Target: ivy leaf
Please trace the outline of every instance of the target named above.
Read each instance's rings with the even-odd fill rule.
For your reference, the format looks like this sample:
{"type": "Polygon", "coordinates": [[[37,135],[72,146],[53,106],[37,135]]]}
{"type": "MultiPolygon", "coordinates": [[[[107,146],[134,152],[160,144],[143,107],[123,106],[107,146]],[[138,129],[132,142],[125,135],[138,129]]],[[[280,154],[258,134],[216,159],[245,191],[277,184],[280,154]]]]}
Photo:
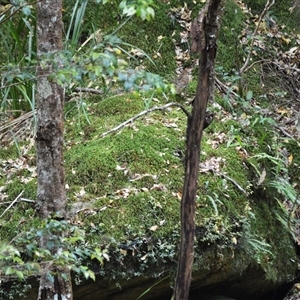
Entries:
{"type": "Polygon", "coordinates": [[[16,270],[15,272],[19,280],[23,280],[24,279],[24,275],[22,271],[16,270]]]}
{"type": "Polygon", "coordinates": [[[11,267],[7,267],[6,271],[5,269],[5,274],[6,276],[10,275],[15,274],[15,270],[11,267]]]}
{"type": "Polygon", "coordinates": [[[249,90],[251,91],[248,91],[246,96],[246,100],[249,101],[252,99],[253,95],[253,91],[249,90]]]}
{"type": "Polygon", "coordinates": [[[90,270],[88,270],[88,274],[90,278],[94,281],[96,280],[94,272],[90,270]]]}
{"type": "Polygon", "coordinates": [[[23,12],[25,16],[29,16],[31,12],[31,10],[29,6],[25,6],[23,7],[22,8],[22,12],[23,12]]]}

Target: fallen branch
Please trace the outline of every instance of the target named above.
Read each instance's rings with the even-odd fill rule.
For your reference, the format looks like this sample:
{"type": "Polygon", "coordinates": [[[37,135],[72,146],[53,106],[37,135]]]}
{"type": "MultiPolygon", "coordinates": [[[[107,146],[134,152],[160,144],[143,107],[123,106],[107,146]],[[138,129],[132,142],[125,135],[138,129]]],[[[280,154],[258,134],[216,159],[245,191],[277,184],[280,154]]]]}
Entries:
{"type": "Polygon", "coordinates": [[[24,202],[31,203],[36,203],[36,201],[34,200],[29,199],[25,198],[21,198],[20,200],[24,202]]]}
{"type": "Polygon", "coordinates": [[[133,122],[137,119],[151,112],[159,110],[164,110],[172,106],[176,106],[182,109],[182,110],[189,118],[190,114],[186,108],[182,105],[180,103],[172,102],[167,104],[166,105],[157,107],[157,106],[151,108],[143,111],[131,118],[120,124],[114,128],[100,135],[101,139],[102,138],[109,134],[117,131],[124,127],[128,124],[133,122]]]}
{"type": "Polygon", "coordinates": [[[247,196],[248,196],[248,194],[235,180],[228,176],[223,173],[215,172],[216,175],[221,176],[226,179],[233,183],[237,188],[247,196]]]}
{"type": "Polygon", "coordinates": [[[232,94],[233,96],[238,98],[239,96],[238,94],[233,91],[233,90],[222,82],[216,77],[215,78],[215,83],[217,87],[227,94],[232,94]]]}
{"type": "Polygon", "coordinates": [[[293,66],[288,66],[284,65],[284,66],[281,65],[277,62],[271,61],[269,62],[274,64],[274,65],[278,67],[278,69],[286,71],[288,70],[297,71],[295,72],[300,73],[300,68],[292,67],[293,66]]]}
{"type": "Polygon", "coordinates": [[[253,67],[257,64],[259,64],[265,62],[265,60],[263,59],[261,60],[254,61],[250,66],[249,66],[244,69],[244,73],[251,69],[253,67]]]}
{"type": "Polygon", "coordinates": [[[282,128],[282,127],[275,125],[274,127],[281,131],[284,135],[295,141],[297,141],[294,137],[282,128]]]}
{"type": "Polygon", "coordinates": [[[1,132],[11,127],[16,126],[17,126],[22,122],[32,118],[34,114],[32,113],[34,112],[30,111],[22,115],[15,119],[11,120],[9,119],[0,126],[0,132],[1,132]]]}
{"type": "Polygon", "coordinates": [[[1,219],[5,213],[17,202],[22,195],[24,191],[22,191],[16,198],[16,199],[11,202],[11,203],[4,211],[0,216],[1,219]]]}
{"type": "MultiPolygon", "coordinates": [[[[75,87],[75,92],[82,93],[82,92],[85,93],[100,94],[102,95],[108,92],[101,89],[97,90],[99,89],[90,88],[78,87],[76,89],[75,87]]],[[[124,93],[125,91],[125,90],[121,88],[117,88],[117,89],[112,90],[113,94],[117,94],[119,95],[120,93],[124,93]]]]}
{"type": "Polygon", "coordinates": [[[79,87],[75,88],[75,91],[78,92],[95,93],[93,94],[104,94],[104,91],[103,90],[99,90],[91,88],[86,88],[79,87]]]}
{"type": "MultiPolygon", "coordinates": [[[[24,198],[20,198],[19,201],[20,202],[34,203],[37,201],[33,200],[24,198]]],[[[8,202],[1,202],[0,205],[5,205],[11,203],[10,201],[8,202]]]]}

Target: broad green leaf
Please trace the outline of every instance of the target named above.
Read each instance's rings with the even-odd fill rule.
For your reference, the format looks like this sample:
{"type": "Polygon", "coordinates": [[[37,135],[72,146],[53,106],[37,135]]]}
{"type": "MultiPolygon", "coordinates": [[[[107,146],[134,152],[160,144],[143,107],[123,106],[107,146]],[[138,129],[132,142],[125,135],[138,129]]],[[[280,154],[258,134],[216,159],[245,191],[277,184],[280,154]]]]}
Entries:
{"type": "Polygon", "coordinates": [[[15,270],[11,267],[7,267],[5,271],[5,275],[7,276],[10,275],[15,274],[15,270]]]}
{"type": "Polygon", "coordinates": [[[23,280],[24,278],[24,273],[22,271],[16,270],[15,272],[19,280],[23,280]]]}
{"type": "Polygon", "coordinates": [[[246,96],[246,100],[249,101],[252,99],[253,95],[253,91],[249,90],[251,91],[248,91],[246,96]]]}

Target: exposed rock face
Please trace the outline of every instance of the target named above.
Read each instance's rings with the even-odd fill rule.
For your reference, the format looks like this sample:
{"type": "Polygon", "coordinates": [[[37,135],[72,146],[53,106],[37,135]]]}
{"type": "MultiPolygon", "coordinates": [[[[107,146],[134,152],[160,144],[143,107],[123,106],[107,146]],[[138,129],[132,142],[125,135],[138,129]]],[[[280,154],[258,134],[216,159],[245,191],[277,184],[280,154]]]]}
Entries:
{"type": "Polygon", "coordinates": [[[300,299],[300,287],[299,283],[296,283],[289,292],[287,296],[283,299],[286,300],[296,300],[300,299]]]}
{"type": "MultiPolygon", "coordinates": [[[[278,225],[278,231],[282,245],[278,240],[278,248],[274,249],[274,254],[270,251],[266,251],[259,254],[259,247],[255,248],[256,252],[249,245],[249,238],[246,232],[241,231],[241,238],[235,243],[227,244],[228,240],[211,243],[206,241],[210,233],[202,228],[197,228],[197,239],[193,278],[191,288],[190,299],[197,299],[204,294],[211,295],[223,295],[230,298],[246,300],[263,299],[263,295],[274,295],[279,287],[295,278],[297,266],[296,261],[296,252],[293,243],[287,234],[281,233],[278,225]]],[[[136,299],[145,292],[142,299],[170,299],[172,292],[171,287],[174,279],[167,275],[174,276],[176,268],[176,259],[172,258],[168,263],[157,262],[148,265],[147,271],[141,272],[144,276],[134,277],[129,280],[118,280],[106,281],[100,278],[96,283],[86,283],[81,286],[75,287],[75,299],[109,299],[136,299]],[[153,274],[161,274],[160,278],[152,279],[153,274]]],[[[139,272],[140,268],[139,262],[132,256],[127,256],[122,266],[111,261],[110,263],[121,272],[127,270],[132,274],[139,272]]],[[[110,266],[106,266],[107,275],[111,272],[110,266]]]]}
{"type": "MultiPolygon", "coordinates": [[[[252,257],[245,255],[245,250],[240,250],[236,251],[234,257],[230,250],[217,251],[217,247],[212,246],[202,252],[202,257],[196,257],[196,263],[202,264],[200,268],[194,271],[190,294],[190,300],[194,299],[217,300],[227,300],[231,299],[242,300],[247,300],[264,299],[264,295],[267,295],[268,299],[277,293],[277,289],[293,277],[293,269],[289,263],[286,264],[286,269],[281,270],[282,274],[276,279],[271,280],[266,278],[266,272],[260,265],[254,262],[252,257]]],[[[171,262],[164,265],[150,267],[145,276],[137,276],[128,280],[119,278],[111,280],[107,280],[98,275],[96,282],[90,281],[86,281],[78,285],[74,285],[74,299],[95,300],[93,299],[106,300],[134,300],[143,294],[142,299],[151,300],[169,300],[172,294],[171,286],[174,280],[166,274],[175,273],[176,264],[171,262]],[[159,268],[163,274],[160,278],[151,278],[151,274],[158,274],[159,268]]],[[[36,283],[27,299],[36,299],[37,289],[36,283]]],[[[134,262],[132,265],[127,264],[127,269],[136,270],[137,266],[134,262]]],[[[110,272],[109,268],[116,265],[112,262],[111,266],[106,265],[106,272],[110,272]]],[[[123,266],[120,271],[125,267],[123,266]]]]}
{"type": "MultiPolygon", "coordinates": [[[[238,255],[234,258],[227,257],[227,259],[222,267],[211,268],[210,270],[200,270],[193,273],[193,280],[191,288],[190,299],[199,299],[200,295],[202,299],[212,300],[239,299],[248,300],[261,299],[265,295],[274,293],[286,281],[282,280],[274,281],[266,279],[266,273],[258,264],[250,264],[244,269],[245,265],[241,265],[240,272],[238,268],[242,259],[238,255]],[[214,295],[227,295],[225,296],[212,296],[214,295]],[[203,298],[204,293],[207,297],[203,298]]],[[[142,299],[153,300],[161,299],[159,300],[170,299],[172,292],[170,285],[170,279],[169,277],[155,285],[160,279],[138,277],[130,280],[122,280],[104,281],[99,278],[96,283],[87,282],[82,285],[75,287],[75,299],[81,299],[90,300],[95,299],[112,300],[136,299],[144,293],[142,299]],[[148,292],[145,291],[151,288],[148,292]]],[[[174,263],[170,268],[174,268],[174,263]]]]}

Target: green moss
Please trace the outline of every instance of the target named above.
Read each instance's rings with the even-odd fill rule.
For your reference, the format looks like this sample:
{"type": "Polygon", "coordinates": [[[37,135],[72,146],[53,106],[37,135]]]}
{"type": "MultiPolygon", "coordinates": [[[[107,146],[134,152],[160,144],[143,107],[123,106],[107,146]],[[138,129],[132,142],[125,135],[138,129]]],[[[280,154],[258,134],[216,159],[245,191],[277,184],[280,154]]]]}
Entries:
{"type": "MultiPolygon", "coordinates": [[[[95,229],[88,226],[92,224],[101,224],[97,232],[114,239],[127,241],[149,236],[160,239],[173,234],[175,227],[178,234],[179,216],[179,200],[183,182],[183,163],[173,154],[178,148],[184,150],[184,136],[186,120],[182,118],[182,114],[173,109],[167,118],[175,118],[180,130],[176,131],[163,125],[165,118],[159,113],[152,114],[139,121],[135,122],[134,129],[124,128],[121,133],[75,147],[69,151],[67,155],[68,167],[78,171],[79,178],[67,171],[72,187],[73,183],[85,186],[85,190],[99,200],[95,201],[102,212],[84,218],[91,240],[98,239],[94,235],[95,229]],[[132,180],[136,174],[159,174],[158,178],[146,176],[138,180],[132,180]],[[154,185],[165,190],[164,192],[151,190],[154,185]],[[151,119],[151,123],[146,126],[141,123],[147,119],[151,119]],[[152,232],[151,227],[158,225],[156,230],[152,232]],[[117,165],[125,169],[116,170],[117,165]],[[159,224],[164,221],[163,225],[159,224]]],[[[249,235],[257,235],[257,240],[264,240],[265,236],[256,231],[257,224],[253,223],[254,228],[252,233],[252,221],[249,211],[250,206],[248,197],[242,193],[232,181],[225,177],[208,173],[199,175],[199,197],[197,201],[197,208],[196,222],[198,230],[206,232],[199,237],[201,243],[207,245],[217,243],[223,250],[226,246],[234,247],[232,240],[241,241],[244,231],[249,235]]],[[[214,122],[206,132],[202,145],[202,161],[208,160],[211,156],[220,157],[225,161],[221,171],[247,191],[249,184],[248,170],[244,166],[234,143],[238,141],[250,152],[262,151],[272,140],[272,136],[265,124],[255,121],[257,116],[253,115],[250,120],[254,125],[241,129],[240,123],[234,120],[229,120],[225,122],[214,122]],[[219,130],[232,133],[233,137],[232,147],[228,147],[226,143],[220,144],[218,148],[212,148],[207,141],[213,137],[210,136],[219,130]]],[[[100,103],[97,109],[103,108],[107,110],[105,114],[108,128],[112,117],[119,113],[109,101],[100,103]]],[[[255,214],[259,220],[262,214],[258,209],[255,214]]],[[[124,105],[124,111],[128,111],[128,106],[124,105]]],[[[126,99],[120,99],[122,105],[126,99]]],[[[270,278],[276,275],[269,273],[270,278]]],[[[250,252],[254,248],[248,247],[250,252]]],[[[271,270],[264,266],[268,272],[271,270]]]]}
{"type": "Polygon", "coordinates": [[[94,138],[98,138],[100,134],[121,123],[141,111],[145,109],[145,105],[141,97],[134,94],[103,99],[98,96],[92,97],[85,101],[87,110],[87,115],[81,112],[79,114],[75,103],[69,103],[66,109],[69,113],[67,115],[65,134],[65,139],[67,143],[72,145],[85,140],[90,140],[94,138]]]}
{"type": "Polygon", "coordinates": [[[1,230],[0,231],[0,237],[1,241],[5,241],[9,242],[19,234],[25,232],[31,228],[36,227],[38,228],[38,224],[39,222],[36,215],[35,209],[32,208],[32,205],[22,203],[22,204],[18,203],[18,208],[13,209],[13,213],[9,212],[5,214],[0,223],[1,230]]]}
{"type": "Polygon", "coordinates": [[[222,25],[220,29],[218,45],[217,60],[217,65],[222,66],[225,72],[232,72],[232,70],[239,70],[243,62],[242,58],[244,55],[244,51],[239,45],[239,41],[237,38],[241,33],[244,28],[244,15],[239,6],[232,0],[226,1],[224,14],[222,20],[222,25]]]}
{"type": "MultiPolygon", "coordinates": [[[[88,216],[85,220],[86,225],[88,226],[92,223],[97,224],[102,224],[101,234],[112,237],[116,240],[132,240],[149,236],[153,238],[161,237],[162,238],[167,236],[177,227],[179,215],[179,203],[178,199],[169,193],[159,191],[145,192],[140,191],[136,195],[132,194],[125,198],[115,199],[110,201],[109,207],[98,214],[93,216],[88,216]],[[152,227],[157,225],[157,228],[152,227]]],[[[97,207],[102,207],[108,203],[107,199],[97,200],[97,207]]],[[[91,236],[92,239],[96,238],[91,236]]]]}
{"type": "MultiPolygon", "coordinates": [[[[86,144],[74,146],[66,153],[65,157],[68,162],[66,165],[67,171],[67,181],[70,186],[74,185],[82,185],[95,194],[99,194],[111,193],[117,189],[128,185],[135,176],[148,176],[150,179],[150,184],[142,180],[137,180],[135,184],[138,188],[142,186],[149,187],[153,181],[152,177],[165,172],[161,171],[163,167],[167,168],[172,164],[176,164],[179,160],[174,154],[177,147],[182,144],[183,136],[182,131],[174,131],[174,129],[163,126],[159,120],[165,118],[159,113],[144,118],[156,120],[158,124],[146,125],[141,125],[142,121],[136,121],[134,127],[137,129],[124,128],[120,134],[95,140],[86,144]],[[77,171],[72,173],[72,169],[77,171]]],[[[106,123],[110,119],[110,115],[115,115],[115,110],[111,109],[107,114],[106,123]]]]}
{"type": "Polygon", "coordinates": [[[6,188],[5,188],[4,192],[6,192],[9,196],[8,200],[13,200],[22,192],[23,192],[22,197],[30,199],[35,199],[36,195],[36,188],[37,188],[36,184],[36,180],[32,180],[32,181],[26,183],[22,182],[16,177],[12,178],[12,179],[10,183],[6,184],[6,188]]]}
{"type": "Polygon", "coordinates": [[[2,160],[6,160],[10,158],[11,159],[16,159],[19,155],[17,147],[14,144],[13,146],[7,147],[8,148],[2,147],[0,149],[0,163],[1,161],[2,160]]]}
{"type": "Polygon", "coordinates": [[[93,106],[92,112],[98,116],[108,116],[125,115],[125,116],[129,114],[133,115],[146,108],[140,95],[132,94],[127,95],[118,97],[108,98],[104,100],[98,99],[98,97],[93,97],[89,100],[92,102],[96,102],[98,104],[95,106],[93,106]]]}

